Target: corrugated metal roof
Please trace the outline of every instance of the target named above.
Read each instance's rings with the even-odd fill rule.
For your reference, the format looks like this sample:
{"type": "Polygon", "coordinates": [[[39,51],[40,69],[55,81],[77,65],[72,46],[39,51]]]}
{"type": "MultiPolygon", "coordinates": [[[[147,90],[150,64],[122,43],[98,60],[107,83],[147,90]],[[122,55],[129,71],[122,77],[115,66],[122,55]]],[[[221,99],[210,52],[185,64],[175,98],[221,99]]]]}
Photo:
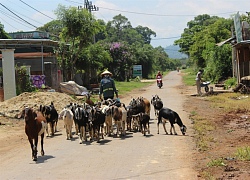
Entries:
{"type": "Polygon", "coordinates": [[[220,46],[224,45],[224,44],[229,42],[235,39],[236,39],[236,37],[232,37],[226,40],[216,44],[218,46],[220,46]]]}
{"type": "Polygon", "coordinates": [[[42,47],[40,46],[49,47],[57,47],[58,45],[58,41],[53,41],[49,39],[0,39],[0,48],[2,49],[17,48],[22,47],[20,48],[27,47],[32,47],[30,46],[37,47],[42,47]]]}

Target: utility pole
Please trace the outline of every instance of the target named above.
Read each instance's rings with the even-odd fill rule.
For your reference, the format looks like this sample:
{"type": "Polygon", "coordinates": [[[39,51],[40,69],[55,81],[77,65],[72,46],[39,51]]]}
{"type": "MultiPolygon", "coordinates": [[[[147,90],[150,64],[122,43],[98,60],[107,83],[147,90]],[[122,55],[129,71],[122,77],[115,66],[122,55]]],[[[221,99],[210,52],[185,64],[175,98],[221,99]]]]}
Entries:
{"type": "MultiPolygon", "coordinates": [[[[99,11],[99,8],[92,4],[92,1],[86,0],[84,0],[84,9],[87,9],[91,15],[92,10],[93,11],[99,11]]],[[[93,77],[97,76],[95,67],[93,70],[90,66],[88,70],[89,71],[88,74],[89,77],[88,78],[89,82],[87,83],[90,83],[90,81],[92,78],[93,77]]],[[[95,34],[93,37],[93,43],[95,43],[95,34]]],[[[82,9],[82,7],[80,6],[78,6],[78,9],[82,9]]],[[[97,81],[96,83],[98,83],[97,81]]],[[[91,63],[92,65],[92,62],[91,63]]]]}
{"type": "Polygon", "coordinates": [[[96,7],[96,6],[92,4],[92,1],[84,0],[84,8],[86,9],[91,13],[93,11],[99,11],[99,7],[96,7]]]}

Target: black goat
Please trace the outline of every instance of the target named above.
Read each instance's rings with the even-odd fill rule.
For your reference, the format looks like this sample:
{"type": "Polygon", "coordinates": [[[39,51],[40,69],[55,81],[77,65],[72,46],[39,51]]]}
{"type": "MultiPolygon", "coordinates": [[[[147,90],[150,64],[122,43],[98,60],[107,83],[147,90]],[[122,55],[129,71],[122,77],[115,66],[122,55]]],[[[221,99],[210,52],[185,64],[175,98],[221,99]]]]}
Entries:
{"type": "Polygon", "coordinates": [[[165,119],[169,120],[170,124],[171,124],[170,133],[172,136],[172,127],[174,130],[174,134],[177,135],[176,131],[175,130],[174,125],[175,123],[178,124],[183,135],[185,135],[187,127],[186,129],[186,127],[182,122],[182,121],[179,116],[176,112],[168,108],[162,108],[161,110],[160,108],[158,119],[158,125],[157,123],[158,131],[158,135],[159,133],[159,123],[163,123],[164,131],[165,129],[166,134],[168,134],[165,126],[166,121],[165,119]],[[162,120],[162,118],[164,118],[163,122],[162,120]]]}
{"type": "MultiPolygon", "coordinates": [[[[47,122],[50,126],[51,132],[52,137],[57,130],[58,116],[58,115],[57,111],[54,106],[53,102],[52,101],[50,105],[46,105],[44,106],[40,105],[40,110],[45,118],[46,118],[47,122]]],[[[45,130],[47,131],[47,135],[49,135],[48,128],[45,130]]]]}

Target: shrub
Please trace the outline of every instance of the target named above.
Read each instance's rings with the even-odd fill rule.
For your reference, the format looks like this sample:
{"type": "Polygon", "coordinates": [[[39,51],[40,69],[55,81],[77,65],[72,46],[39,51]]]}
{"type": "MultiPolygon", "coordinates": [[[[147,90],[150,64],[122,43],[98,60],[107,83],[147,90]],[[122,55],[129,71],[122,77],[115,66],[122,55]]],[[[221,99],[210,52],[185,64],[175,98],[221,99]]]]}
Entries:
{"type": "Polygon", "coordinates": [[[227,89],[231,87],[235,87],[237,83],[237,82],[236,78],[231,78],[227,79],[224,83],[225,85],[225,89],[227,89]]]}

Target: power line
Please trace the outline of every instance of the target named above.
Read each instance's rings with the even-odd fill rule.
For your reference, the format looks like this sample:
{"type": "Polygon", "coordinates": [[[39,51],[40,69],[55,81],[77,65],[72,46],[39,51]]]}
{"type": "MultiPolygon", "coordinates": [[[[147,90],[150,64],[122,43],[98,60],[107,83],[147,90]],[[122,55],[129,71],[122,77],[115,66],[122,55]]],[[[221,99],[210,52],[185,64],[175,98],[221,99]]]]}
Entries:
{"type": "Polygon", "coordinates": [[[21,2],[34,10],[47,17],[53,20],[55,19],[53,18],[52,18],[49,16],[34,8],[28,4],[21,0],[20,0],[21,2]]]}
{"type": "MultiPolygon", "coordinates": [[[[115,11],[128,13],[135,14],[145,15],[154,16],[167,16],[171,17],[169,16],[176,17],[180,17],[185,16],[183,17],[189,16],[193,16],[191,17],[196,16],[198,15],[184,14],[175,15],[171,14],[173,15],[169,14],[168,15],[166,14],[157,14],[149,13],[145,13],[130,11],[120,10],[108,8],[103,7],[99,7],[107,10],[110,10],[115,11]]],[[[229,12],[214,14],[210,14],[213,15],[228,14],[230,13],[231,14],[236,12],[234,10],[233,12],[229,12]]]]}
{"type": "Polygon", "coordinates": [[[16,29],[17,31],[18,29],[17,28],[13,26],[9,23],[0,17],[0,19],[10,26],[16,29]]]}
{"type": "Polygon", "coordinates": [[[171,39],[180,38],[182,36],[175,36],[177,37],[172,37],[164,38],[160,38],[150,39],[153,40],[158,40],[167,39],[171,39]]]}
{"type": "MultiPolygon", "coordinates": [[[[98,6],[100,7],[100,8],[108,10],[122,12],[134,14],[146,15],[153,16],[174,16],[172,17],[176,16],[179,17],[177,16],[183,17],[181,16],[187,17],[185,16],[190,16],[195,17],[193,16],[198,16],[198,14],[193,15],[191,14],[176,14],[178,15],[170,14],[162,14],[146,13],[140,12],[130,11],[115,9],[103,7],[98,6]]],[[[237,13],[236,12],[236,11],[233,11],[229,12],[225,12],[213,14],[209,14],[214,16],[216,15],[229,14],[237,13]]],[[[72,0],[66,0],[64,1],[70,2],[76,4],[83,4],[72,0]]]]}
{"type": "Polygon", "coordinates": [[[8,8],[1,3],[0,4],[2,6],[16,16],[28,24],[36,28],[38,28],[36,26],[30,23],[21,17],[19,16],[8,8]]]}
{"type": "Polygon", "coordinates": [[[16,17],[10,14],[9,14],[6,12],[0,9],[0,12],[6,16],[7,17],[13,20],[18,23],[27,27],[29,27],[25,24],[23,23],[25,22],[19,21],[21,20],[16,17]]]}

